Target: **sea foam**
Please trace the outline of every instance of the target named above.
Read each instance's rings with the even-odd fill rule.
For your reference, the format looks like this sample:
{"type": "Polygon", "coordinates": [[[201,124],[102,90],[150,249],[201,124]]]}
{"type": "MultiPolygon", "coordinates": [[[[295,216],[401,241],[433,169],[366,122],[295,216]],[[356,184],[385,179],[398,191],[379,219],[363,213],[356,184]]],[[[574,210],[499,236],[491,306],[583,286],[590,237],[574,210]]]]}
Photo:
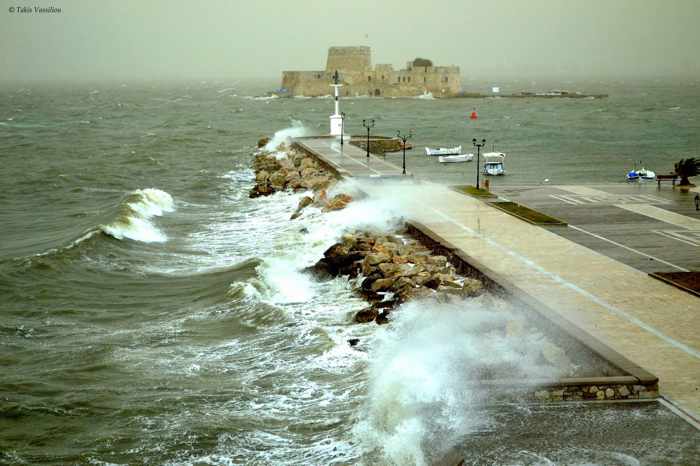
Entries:
{"type": "Polygon", "coordinates": [[[369,454],[379,454],[390,464],[427,465],[439,460],[467,434],[490,428],[490,420],[483,408],[497,388],[479,382],[490,374],[528,384],[527,380],[554,380],[558,375],[557,370],[538,359],[544,339],[538,334],[513,335],[503,331],[508,321],[518,318],[487,297],[443,303],[429,300],[404,304],[389,326],[378,331],[370,359],[368,395],[360,422],[354,428],[354,434],[369,454]]]}
{"type": "Polygon", "coordinates": [[[119,240],[128,239],[144,242],[166,242],[168,237],[151,222],[152,217],[161,216],[167,212],[171,212],[175,210],[174,202],[172,196],[166,192],[155,188],[148,188],[135,190],[126,197],[120,206],[117,218],[112,222],[100,227],[103,232],[119,240]]]}
{"type": "Polygon", "coordinates": [[[264,146],[264,150],[270,152],[276,151],[283,143],[287,143],[291,138],[307,136],[311,134],[311,131],[303,125],[301,121],[293,120],[292,122],[292,126],[275,132],[269,142],[264,146]]]}

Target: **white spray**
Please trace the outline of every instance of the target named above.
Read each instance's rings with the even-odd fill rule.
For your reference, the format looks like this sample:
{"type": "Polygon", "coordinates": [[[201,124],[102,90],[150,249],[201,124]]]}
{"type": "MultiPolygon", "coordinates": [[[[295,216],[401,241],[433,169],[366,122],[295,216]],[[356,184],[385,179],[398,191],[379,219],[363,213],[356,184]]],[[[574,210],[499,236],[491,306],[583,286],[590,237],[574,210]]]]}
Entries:
{"type": "Polygon", "coordinates": [[[531,381],[553,380],[558,377],[558,370],[542,362],[539,356],[546,340],[540,334],[528,332],[520,333],[508,331],[509,323],[520,319],[503,308],[506,304],[484,297],[441,303],[431,300],[408,303],[395,312],[392,324],[378,331],[371,351],[370,384],[362,417],[354,429],[355,436],[367,452],[379,452],[385,461],[398,465],[426,465],[438,460],[466,434],[489,428],[489,419],[481,409],[497,389],[478,382],[495,378],[517,379],[519,386],[531,381]]]}

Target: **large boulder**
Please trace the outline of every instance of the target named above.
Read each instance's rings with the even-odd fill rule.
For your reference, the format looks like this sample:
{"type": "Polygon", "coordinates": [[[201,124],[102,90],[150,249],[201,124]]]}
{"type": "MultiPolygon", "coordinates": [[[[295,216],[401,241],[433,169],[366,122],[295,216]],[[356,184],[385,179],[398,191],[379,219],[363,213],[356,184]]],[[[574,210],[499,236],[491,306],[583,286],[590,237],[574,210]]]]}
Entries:
{"type": "Polygon", "coordinates": [[[285,173],[281,170],[276,172],[275,172],[270,175],[270,181],[273,187],[277,190],[283,190],[285,186],[287,178],[285,173]]]}
{"type": "Polygon", "coordinates": [[[330,186],[330,178],[324,175],[320,175],[306,176],[302,175],[301,183],[304,188],[315,190],[313,191],[323,190],[330,186]]]}
{"type": "Polygon", "coordinates": [[[336,243],[324,252],[324,257],[322,260],[330,274],[335,276],[340,275],[350,275],[353,273],[357,274],[356,270],[359,268],[359,264],[355,265],[355,263],[360,261],[363,257],[361,252],[352,250],[341,243],[336,243]]]}
{"type": "Polygon", "coordinates": [[[384,277],[388,277],[396,275],[401,271],[401,266],[392,262],[386,262],[384,263],[380,263],[378,266],[384,277]]]}
{"type": "Polygon", "coordinates": [[[250,190],[249,195],[250,198],[254,198],[262,196],[266,196],[274,193],[274,190],[269,183],[265,182],[266,183],[257,184],[250,190]]]}
{"type": "Polygon", "coordinates": [[[368,307],[356,313],[354,318],[355,322],[360,323],[366,323],[374,321],[378,317],[378,310],[372,307],[368,307]]]}
{"type": "Polygon", "coordinates": [[[362,282],[360,286],[362,290],[366,291],[370,291],[372,290],[372,286],[375,281],[380,279],[384,279],[381,273],[376,272],[366,277],[362,282]]]}
{"type": "Polygon", "coordinates": [[[372,254],[368,254],[365,259],[369,265],[377,265],[384,262],[388,262],[392,259],[390,255],[385,253],[374,253],[372,254]]]}
{"type": "Polygon", "coordinates": [[[299,191],[305,189],[302,182],[302,179],[298,172],[289,172],[287,175],[287,186],[291,189],[295,191],[299,191]]]}
{"type": "Polygon", "coordinates": [[[269,179],[270,175],[269,171],[264,170],[260,170],[256,175],[256,181],[257,183],[261,183],[265,182],[269,179]]]}
{"type": "Polygon", "coordinates": [[[313,203],[313,199],[312,198],[308,196],[303,196],[300,201],[298,205],[296,211],[292,214],[291,219],[295,219],[299,217],[300,216],[303,209],[313,203]]]}
{"type": "Polygon", "coordinates": [[[278,160],[274,156],[270,156],[265,154],[257,155],[254,160],[253,165],[255,172],[258,172],[262,170],[265,170],[269,172],[273,172],[279,170],[281,166],[278,160]]]}
{"type": "Polygon", "coordinates": [[[383,278],[375,280],[371,285],[371,290],[375,292],[384,291],[389,290],[392,286],[396,280],[395,278],[383,278]]]}
{"type": "Polygon", "coordinates": [[[323,209],[324,212],[339,210],[343,209],[352,201],[352,197],[346,194],[341,193],[331,198],[323,209]]]}
{"type": "Polygon", "coordinates": [[[306,168],[302,168],[298,171],[303,179],[308,178],[319,175],[319,171],[315,168],[307,167],[306,168]]]}
{"type": "Polygon", "coordinates": [[[301,160],[299,167],[302,170],[309,168],[315,169],[319,166],[318,165],[311,157],[306,157],[301,160]]]}

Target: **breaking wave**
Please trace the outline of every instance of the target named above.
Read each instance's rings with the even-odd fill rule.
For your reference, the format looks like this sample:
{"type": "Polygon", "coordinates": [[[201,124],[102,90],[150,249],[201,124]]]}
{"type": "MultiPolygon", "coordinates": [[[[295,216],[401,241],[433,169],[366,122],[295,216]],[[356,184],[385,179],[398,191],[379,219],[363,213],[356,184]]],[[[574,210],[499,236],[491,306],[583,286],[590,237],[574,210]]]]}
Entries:
{"type": "Polygon", "coordinates": [[[557,368],[541,361],[540,355],[545,341],[541,335],[527,333],[519,334],[508,330],[518,318],[506,309],[500,309],[505,303],[480,298],[443,303],[429,300],[405,304],[396,314],[390,329],[378,330],[369,369],[368,395],[362,419],[354,428],[355,435],[370,454],[380,454],[384,461],[398,465],[408,464],[423,465],[432,464],[443,456],[467,434],[490,428],[490,420],[482,409],[491,397],[499,395],[487,381],[497,379],[510,379],[526,385],[528,380],[552,380],[559,375],[557,368]]]}
{"type": "Polygon", "coordinates": [[[101,231],[119,240],[128,239],[144,242],[167,242],[167,236],[154,225],[150,219],[175,210],[173,198],[167,192],[152,188],[146,189],[138,189],[129,194],[120,205],[116,220],[108,224],[100,226],[101,231]]]}
{"type": "Polygon", "coordinates": [[[292,138],[307,136],[311,134],[310,130],[304,126],[302,122],[298,120],[292,120],[292,126],[275,132],[273,136],[268,143],[264,146],[264,150],[267,151],[272,152],[276,150],[284,143],[286,143],[292,138]]]}

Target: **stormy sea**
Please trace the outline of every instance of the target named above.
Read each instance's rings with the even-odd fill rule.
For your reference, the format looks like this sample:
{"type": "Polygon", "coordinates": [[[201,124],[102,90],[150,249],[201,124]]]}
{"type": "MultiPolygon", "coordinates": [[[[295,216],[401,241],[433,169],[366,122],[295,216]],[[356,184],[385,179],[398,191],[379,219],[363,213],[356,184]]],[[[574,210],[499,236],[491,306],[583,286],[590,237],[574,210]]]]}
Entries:
{"type": "MultiPolygon", "coordinates": [[[[543,408],[519,403],[485,404],[478,388],[468,389],[462,374],[480,365],[505,358],[540,339],[495,342],[480,330],[490,308],[509,305],[483,296],[457,303],[405,304],[386,325],[353,323],[352,316],[366,305],[346,277],[322,281],[304,271],[347,231],[368,230],[387,234],[402,224],[401,200],[366,198],[337,213],[311,208],[298,219],[289,220],[304,192],[281,192],[252,199],[247,196],[256,179],[251,168],[260,137],[272,137],[265,147],[274,153],[288,137],[327,133],[330,98],[275,98],[262,96],[275,82],[206,82],[172,83],[15,84],[0,90],[0,464],[150,464],[155,465],[432,464],[458,444],[468,447],[467,464],[685,464],[697,450],[695,430],[663,429],[675,415],[654,405],[543,408]]],[[[350,98],[343,101],[347,133],[363,135],[362,118],[376,119],[375,133],[390,135],[413,128],[415,136],[406,163],[418,176],[444,185],[473,182],[473,166],[441,166],[423,155],[423,146],[469,145],[473,137],[487,139],[487,148],[506,152],[509,175],[493,182],[516,185],[542,183],[624,183],[625,172],[640,164],[665,174],[679,158],[696,156],[700,145],[700,82],[533,82],[500,83],[503,92],[557,87],[611,95],[605,99],[413,99],[350,98]]],[[[400,164],[399,153],[386,158],[400,164]]]]}

